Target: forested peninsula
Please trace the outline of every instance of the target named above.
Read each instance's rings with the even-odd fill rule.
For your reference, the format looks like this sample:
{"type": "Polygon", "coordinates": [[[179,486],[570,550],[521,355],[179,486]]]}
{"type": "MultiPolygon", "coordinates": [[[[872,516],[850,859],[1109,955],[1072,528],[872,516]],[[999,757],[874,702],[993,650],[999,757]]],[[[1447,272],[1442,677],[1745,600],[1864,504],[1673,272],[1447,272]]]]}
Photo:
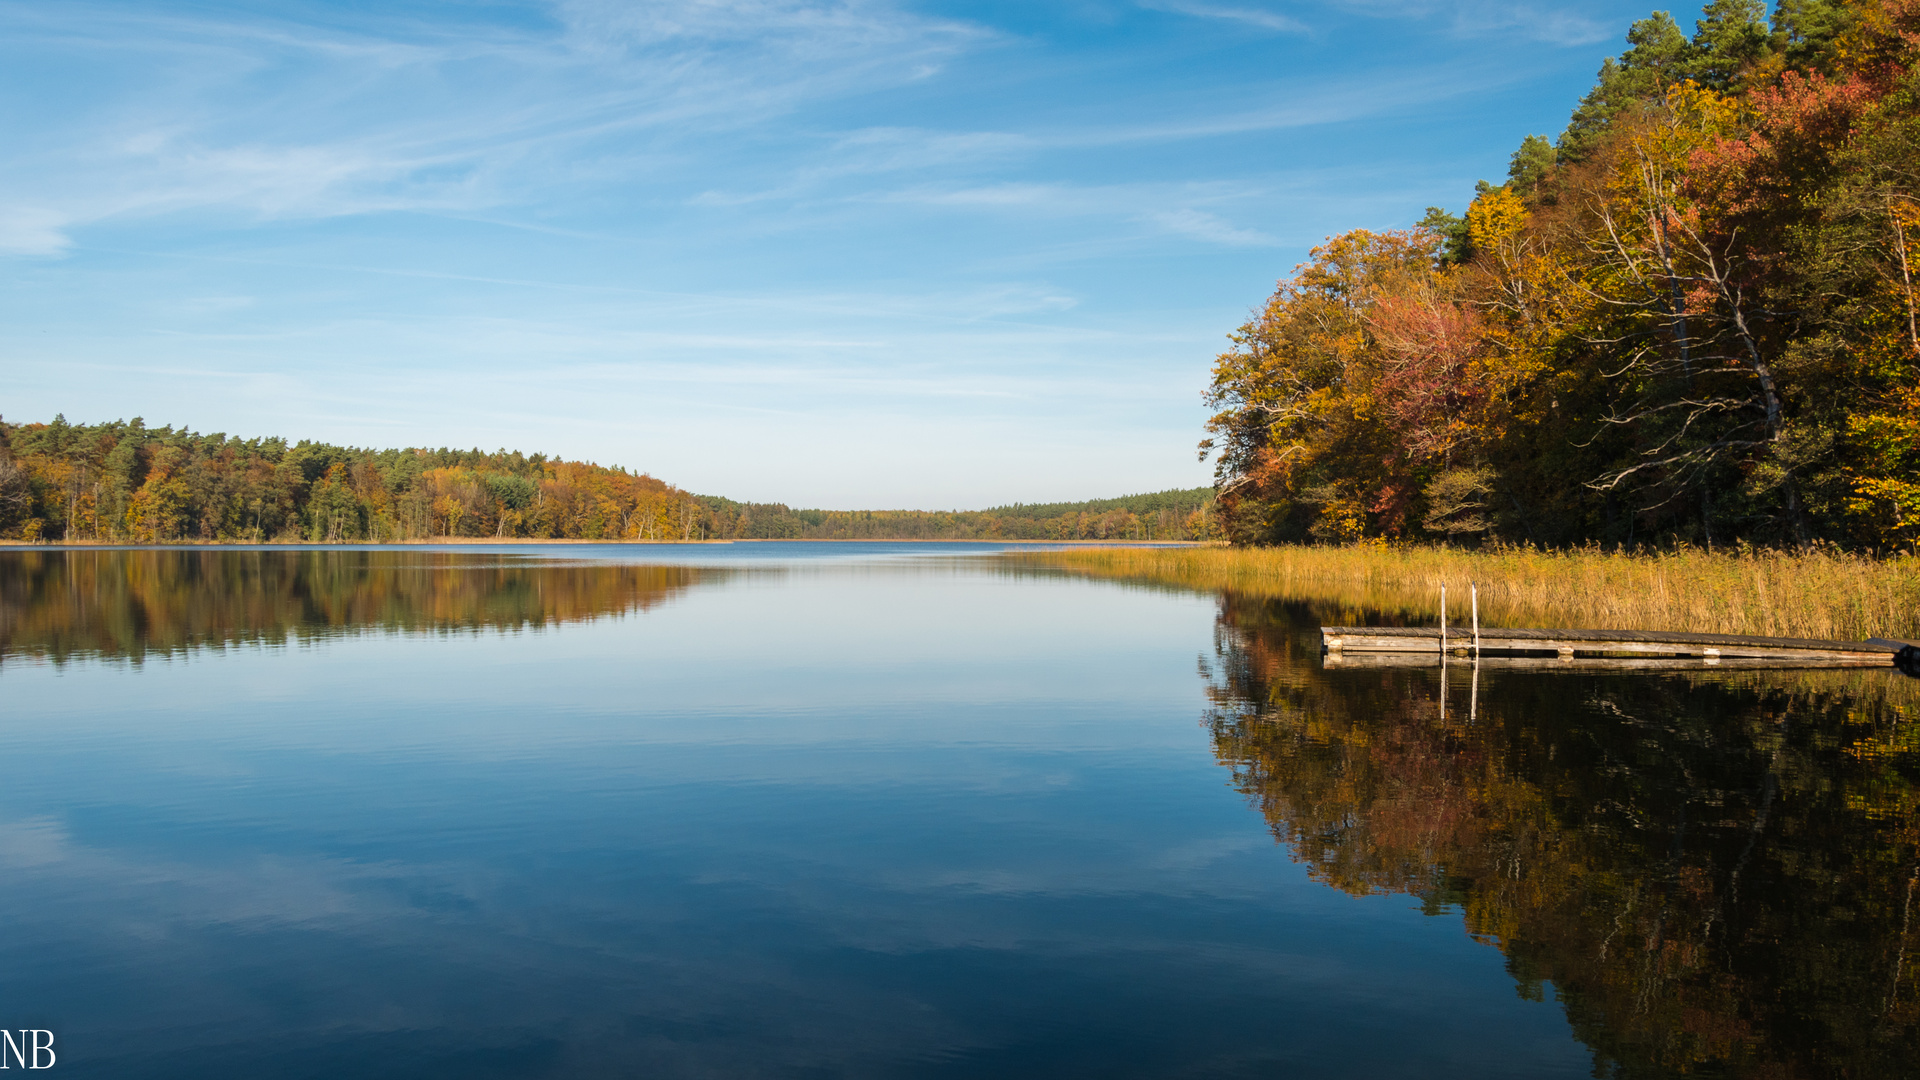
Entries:
{"type": "Polygon", "coordinates": [[[813,510],[695,495],[644,473],[520,452],[420,448],[373,450],[275,438],[240,438],[130,421],[76,425],[59,416],[49,423],[0,424],[0,538],[21,541],[136,543],[392,542],[499,539],[631,541],[686,541],[719,539],[1138,540],[1211,539],[1216,533],[1209,487],[1074,503],[1003,506],[980,511],[813,510]]]}
{"type": "Polygon", "coordinates": [[[1835,544],[1866,553],[1910,549],[1920,537],[1920,249],[1920,0],[1782,0],[1770,14],[1759,0],[1713,0],[1689,36],[1666,12],[1637,22],[1557,139],[1525,137],[1501,186],[1483,183],[1463,216],[1435,209],[1405,230],[1349,232],[1327,240],[1235,335],[1213,371],[1211,436],[1224,529],[1239,543],[1400,539],[1622,547],[1835,544]]]}

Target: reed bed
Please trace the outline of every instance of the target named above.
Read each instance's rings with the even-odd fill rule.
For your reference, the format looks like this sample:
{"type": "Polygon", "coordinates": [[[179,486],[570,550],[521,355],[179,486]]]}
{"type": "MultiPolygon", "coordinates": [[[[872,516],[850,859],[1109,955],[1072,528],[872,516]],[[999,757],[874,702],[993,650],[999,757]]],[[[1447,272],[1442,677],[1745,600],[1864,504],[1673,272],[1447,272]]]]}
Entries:
{"type": "Polygon", "coordinates": [[[1347,547],[1203,548],[1093,548],[1021,554],[1019,560],[1103,577],[1333,604],[1342,609],[1396,614],[1417,625],[1437,622],[1440,585],[1448,586],[1449,622],[1459,624],[1469,615],[1470,586],[1477,585],[1482,626],[1652,630],[1846,640],[1880,637],[1920,638],[1920,557],[1877,559],[1829,550],[1722,553],[1685,549],[1659,554],[1629,554],[1588,549],[1552,552],[1520,547],[1475,551],[1445,547],[1360,545],[1347,547]]]}

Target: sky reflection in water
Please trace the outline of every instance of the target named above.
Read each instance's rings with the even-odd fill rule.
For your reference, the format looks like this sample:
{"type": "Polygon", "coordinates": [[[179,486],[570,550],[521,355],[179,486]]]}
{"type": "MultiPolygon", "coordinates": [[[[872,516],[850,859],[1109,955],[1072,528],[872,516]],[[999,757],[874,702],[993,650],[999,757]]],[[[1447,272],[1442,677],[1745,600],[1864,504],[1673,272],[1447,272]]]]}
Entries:
{"type": "MultiPolygon", "coordinates": [[[[1296,639],[1311,612],[1006,570],[932,546],[739,545],[690,551],[573,548],[539,552],[2,552],[0,819],[0,1023],[54,1029],[67,1073],[100,1076],[1501,1076],[1586,1076],[1594,1063],[1548,983],[1527,1001],[1502,955],[1461,930],[1472,889],[1445,895],[1405,879],[1331,889],[1277,841],[1275,733],[1300,692],[1366,702],[1432,700],[1421,673],[1320,673],[1296,639]]],[[[1536,676],[1508,683],[1557,687],[1527,707],[1574,719],[1590,680],[1536,676]]]]}

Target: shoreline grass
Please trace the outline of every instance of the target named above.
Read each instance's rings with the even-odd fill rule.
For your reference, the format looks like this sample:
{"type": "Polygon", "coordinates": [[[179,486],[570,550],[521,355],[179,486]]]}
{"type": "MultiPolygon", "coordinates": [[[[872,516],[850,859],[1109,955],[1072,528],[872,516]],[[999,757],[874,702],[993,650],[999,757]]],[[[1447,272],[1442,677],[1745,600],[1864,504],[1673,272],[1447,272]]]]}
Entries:
{"type": "Polygon", "coordinates": [[[1448,587],[1449,622],[1459,626],[1469,616],[1469,586],[1477,583],[1482,626],[1679,631],[1843,640],[1877,637],[1920,638],[1920,557],[1877,559],[1833,551],[1712,553],[1692,548],[1657,554],[1627,554],[1587,549],[1553,552],[1518,547],[1479,551],[1443,547],[1360,545],[1347,547],[1084,549],[1019,554],[1017,560],[1101,577],[1314,602],[1402,617],[1415,626],[1437,624],[1440,585],[1448,587]]]}

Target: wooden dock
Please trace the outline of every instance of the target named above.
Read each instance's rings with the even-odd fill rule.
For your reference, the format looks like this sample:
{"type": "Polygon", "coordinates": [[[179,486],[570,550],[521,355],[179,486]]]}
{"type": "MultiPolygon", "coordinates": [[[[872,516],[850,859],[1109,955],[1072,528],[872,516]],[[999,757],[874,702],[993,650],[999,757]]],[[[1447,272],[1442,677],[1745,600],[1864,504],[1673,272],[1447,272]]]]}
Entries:
{"type": "Polygon", "coordinates": [[[1578,629],[1479,629],[1476,633],[1436,627],[1321,627],[1322,645],[1330,666],[1401,666],[1431,663],[1443,654],[1542,662],[1501,664],[1512,667],[1678,669],[1703,666],[1750,667],[1882,667],[1898,665],[1911,671],[1920,664],[1920,643],[1890,639],[1849,642],[1733,635],[1578,629]]]}

